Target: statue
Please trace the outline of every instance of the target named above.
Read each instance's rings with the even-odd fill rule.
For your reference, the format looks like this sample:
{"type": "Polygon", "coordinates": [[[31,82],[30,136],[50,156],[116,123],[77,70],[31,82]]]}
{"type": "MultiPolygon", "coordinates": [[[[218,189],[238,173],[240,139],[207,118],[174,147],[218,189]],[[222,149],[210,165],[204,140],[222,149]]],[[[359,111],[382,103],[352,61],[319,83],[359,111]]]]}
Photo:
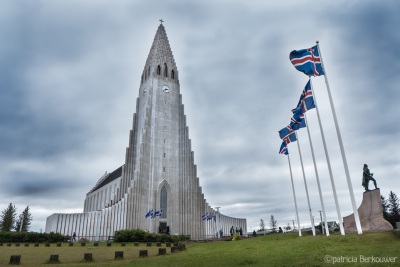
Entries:
{"type": "Polygon", "coordinates": [[[373,181],[376,190],[377,188],[376,180],[373,177],[373,173],[370,173],[369,169],[367,164],[364,164],[363,173],[362,187],[363,185],[366,191],[371,191],[368,188],[369,181],[373,181]]]}

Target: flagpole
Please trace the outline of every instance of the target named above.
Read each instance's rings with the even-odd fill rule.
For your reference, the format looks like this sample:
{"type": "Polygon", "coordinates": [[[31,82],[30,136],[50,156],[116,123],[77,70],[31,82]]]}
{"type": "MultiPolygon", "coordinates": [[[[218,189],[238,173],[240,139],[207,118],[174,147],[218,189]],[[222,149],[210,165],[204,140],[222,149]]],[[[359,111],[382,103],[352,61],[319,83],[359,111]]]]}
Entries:
{"type": "Polygon", "coordinates": [[[288,160],[290,172],[292,187],[294,200],[295,204],[296,214],[298,225],[299,236],[302,236],[301,232],[300,223],[298,212],[296,196],[295,191],[294,185],[292,172],[290,159],[289,154],[287,154],[288,158],[288,160]]]}
{"type": "Polygon", "coordinates": [[[353,189],[348,167],[347,162],[341,135],[337,119],[333,101],[331,94],[325,67],[323,62],[322,57],[321,51],[319,46],[319,42],[317,40],[317,46],[319,54],[321,60],[321,64],[325,74],[324,75],[326,85],[330,103],[332,112],[334,119],[337,135],[339,142],[341,152],[347,180],[348,187],[351,199],[354,215],[355,221],[357,228],[358,234],[362,234],[362,230],[358,212],[357,207],[355,201],[353,189]]]}
{"type": "MultiPolygon", "coordinates": [[[[316,177],[319,193],[320,199],[323,215],[324,223],[325,221],[326,236],[329,236],[329,232],[327,222],[325,210],[320,183],[319,177],[317,169],[315,157],[310,132],[309,130],[307,117],[306,112],[304,113],[305,117],[305,122],[308,134],[310,144],[312,155],[316,177]]],[[[322,228],[322,223],[321,226],[322,228]]]]}
{"type": "Polygon", "coordinates": [[[302,169],[303,176],[305,188],[307,199],[309,211],[311,224],[312,224],[312,228],[313,236],[315,236],[315,228],[313,220],[311,208],[308,191],[307,183],[305,174],[304,169],[302,157],[300,148],[298,136],[297,137],[297,132],[295,131],[296,138],[297,140],[297,144],[299,152],[301,165],[302,169]]]}
{"type": "MultiPolygon", "coordinates": [[[[325,154],[327,161],[328,170],[329,172],[332,189],[335,202],[336,209],[339,223],[340,229],[342,235],[346,235],[343,227],[342,218],[338,201],[335,184],[334,180],[331,166],[328,152],[324,134],[320,117],[319,112],[318,103],[317,105],[316,95],[313,89],[313,87],[311,79],[310,80],[310,84],[316,108],[317,116],[319,124],[325,154]]],[[[325,230],[329,231],[328,229],[325,230]]]]}

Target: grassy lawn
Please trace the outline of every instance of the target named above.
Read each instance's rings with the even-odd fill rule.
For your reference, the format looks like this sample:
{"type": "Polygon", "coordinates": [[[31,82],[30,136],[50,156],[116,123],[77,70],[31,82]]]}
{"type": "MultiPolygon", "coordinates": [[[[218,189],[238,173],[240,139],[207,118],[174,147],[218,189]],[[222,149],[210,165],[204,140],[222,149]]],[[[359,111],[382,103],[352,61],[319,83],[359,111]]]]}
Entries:
{"type": "Polygon", "coordinates": [[[0,248],[0,266],[7,266],[11,255],[21,254],[21,266],[50,266],[46,262],[52,254],[58,254],[62,263],[58,266],[119,266],[208,266],[277,266],[400,266],[400,236],[390,232],[383,233],[366,233],[362,235],[350,234],[343,236],[336,234],[329,237],[323,236],[307,236],[300,237],[296,234],[277,234],[264,236],[236,241],[225,241],[198,243],[186,243],[187,250],[171,254],[170,248],[167,248],[167,255],[157,256],[158,250],[154,243],[152,247],[147,247],[142,242],[139,247],[134,247],[132,243],[128,243],[126,247],[121,247],[119,243],[114,243],[112,247],[106,247],[106,243],[100,243],[100,247],[94,247],[92,242],[83,247],[78,243],[73,247],[68,247],[68,243],[59,248],[54,244],[46,248],[43,243],[38,247],[24,247],[24,243],[18,248],[13,243],[11,247],[4,246],[0,248]],[[93,253],[94,263],[83,263],[83,253],[93,253]],[[139,258],[139,249],[149,249],[149,258],[139,258]],[[114,251],[124,251],[124,260],[114,260],[114,251]],[[392,260],[392,262],[376,262],[383,260],[392,260]],[[335,264],[327,262],[327,260],[336,261],[335,264]]]}

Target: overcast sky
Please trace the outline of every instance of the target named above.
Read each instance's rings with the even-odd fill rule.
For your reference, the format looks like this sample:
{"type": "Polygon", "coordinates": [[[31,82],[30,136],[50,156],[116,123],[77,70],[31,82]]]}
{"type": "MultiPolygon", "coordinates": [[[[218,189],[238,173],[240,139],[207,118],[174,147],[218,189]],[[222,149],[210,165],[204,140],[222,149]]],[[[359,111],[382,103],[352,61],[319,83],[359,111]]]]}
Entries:
{"type": "MultiPolygon", "coordinates": [[[[143,68],[159,23],[163,20],[179,72],[181,91],[201,187],[208,203],[213,207],[221,206],[221,212],[229,216],[247,218],[248,231],[258,229],[261,218],[268,224],[272,214],[282,227],[296,218],[287,157],[277,154],[281,143],[277,132],[289,123],[291,113],[308,78],[293,67],[289,60],[290,51],[312,47],[319,40],[341,131],[357,206],[361,204],[363,192],[361,184],[363,163],[367,163],[376,178],[382,195],[387,196],[391,190],[400,196],[398,139],[400,130],[397,120],[400,97],[400,4],[398,0],[374,1],[268,1],[208,0],[198,1],[171,0],[167,1],[143,0],[127,1],[16,1],[0,1],[0,205],[3,211],[11,201],[21,213],[29,204],[33,218],[31,231],[44,231],[46,218],[54,213],[82,212],[86,194],[106,171],[111,172],[123,164],[143,68]]],[[[342,216],[353,213],[341,155],[323,77],[316,77],[313,81],[329,152],[342,216]]],[[[307,113],[329,222],[338,221],[315,109],[307,113]]],[[[321,209],[306,128],[298,132],[313,213],[318,222],[321,209]]],[[[310,223],[297,143],[289,144],[301,225],[310,223]]]]}

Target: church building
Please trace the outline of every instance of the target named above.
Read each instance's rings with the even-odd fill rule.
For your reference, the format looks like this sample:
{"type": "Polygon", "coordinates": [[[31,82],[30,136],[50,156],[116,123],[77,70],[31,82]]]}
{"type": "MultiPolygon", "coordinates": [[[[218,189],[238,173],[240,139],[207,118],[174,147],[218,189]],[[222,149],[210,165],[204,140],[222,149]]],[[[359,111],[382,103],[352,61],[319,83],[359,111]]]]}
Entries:
{"type": "Polygon", "coordinates": [[[192,239],[206,239],[229,234],[232,226],[247,232],[246,219],[230,217],[222,214],[207,203],[197,176],[197,167],[194,163],[194,158],[180,90],[179,74],[163,23],[158,28],[140,79],[139,95],[136,102],[136,112],[133,116],[132,129],[129,134],[129,144],[125,153],[125,163],[111,172],[104,174],[87,194],[84,204],[83,213],[65,214],[53,214],[47,218],[45,231],[71,235],[74,231],[78,238],[84,237],[90,240],[106,240],[118,230],[139,228],[154,233],[168,233],[172,235],[190,235],[192,239]]]}

